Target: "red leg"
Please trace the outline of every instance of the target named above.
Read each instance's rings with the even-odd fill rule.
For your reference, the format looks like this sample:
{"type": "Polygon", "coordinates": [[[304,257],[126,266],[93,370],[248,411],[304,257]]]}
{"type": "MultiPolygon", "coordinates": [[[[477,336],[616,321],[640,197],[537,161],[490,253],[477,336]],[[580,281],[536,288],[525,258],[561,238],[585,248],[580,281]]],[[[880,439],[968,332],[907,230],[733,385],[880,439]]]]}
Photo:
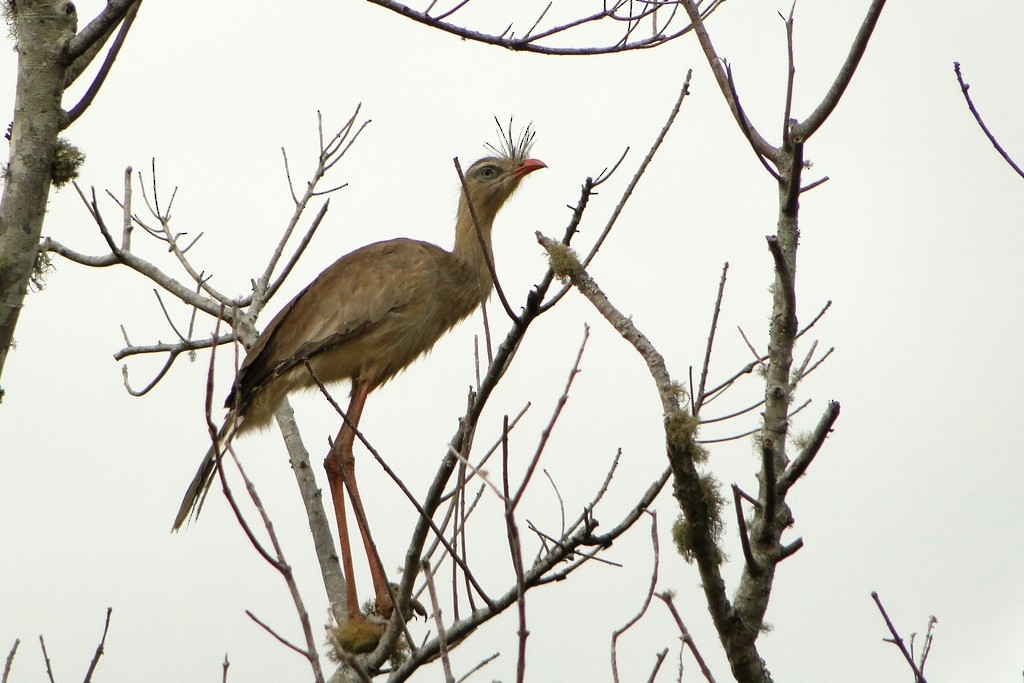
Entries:
{"type": "MultiPolygon", "coordinates": [[[[387,582],[385,573],[378,559],[367,524],[364,510],[356,481],[353,448],[355,433],[346,422],[341,429],[325,465],[328,471],[339,525],[339,537],[342,546],[343,562],[348,581],[347,598],[350,604],[350,615],[357,614],[359,607],[355,600],[355,592],[350,548],[347,530],[340,531],[345,521],[344,498],[346,488],[351,501],[369,565],[377,605],[383,616],[390,617],[391,603],[386,586],[387,582]]],[[[369,384],[355,382],[347,414],[351,424],[357,426],[367,397],[372,388],[369,384]]]]}
{"type": "Polygon", "coordinates": [[[346,609],[350,620],[360,615],[360,609],[355,586],[354,573],[346,515],[345,504],[345,487],[342,474],[332,453],[325,460],[325,466],[334,505],[339,536],[342,566],[346,582],[346,609]]]}

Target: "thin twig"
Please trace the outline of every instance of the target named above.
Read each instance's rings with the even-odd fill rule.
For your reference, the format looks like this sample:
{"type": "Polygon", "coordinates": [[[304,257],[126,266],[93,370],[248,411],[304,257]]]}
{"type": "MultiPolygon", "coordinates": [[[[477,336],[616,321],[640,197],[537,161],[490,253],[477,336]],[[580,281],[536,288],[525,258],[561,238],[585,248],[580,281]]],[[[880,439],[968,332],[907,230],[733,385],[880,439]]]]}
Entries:
{"type": "Polygon", "coordinates": [[[689,88],[693,70],[688,70],[686,77],[675,102],[663,126],[630,181],[601,233],[582,262],[583,266],[587,267],[591,263],[612,229],[625,206],[666,137],[677,117],[685,99],[689,94],[689,88]]]}
{"type": "Polygon", "coordinates": [[[614,683],[619,683],[617,652],[617,646],[618,638],[639,622],[648,609],[655,592],[659,574],[660,555],[657,528],[657,515],[655,511],[647,511],[651,518],[651,542],[653,553],[653,559],[650,583],[639,611],[621,627],[612,631],[610,651],[612,674],[614,683]]]}
{"type": "Polygon", "coordinates": [[[750,544],[746,521],[744,517],[741,500],[742,494],[738,486],[733,483],[732,488],[734,496],[734,503],[742,550],[747,567],[750,572],[755,574],[760,573],[762,568],[754,556],[750,544]]]}
{"type": "Polygon", "coordinates": [[[16,638],[6,659],[2,677],[0,677],[0,683],[7,683],[15,655],[21,640],[16,638]]]}
{"type": "Polygon", "coordinates": [[[981,129],[997,151],[1018,175],[1024,178],[1024,171],[1010,156],[1000,144],[984,122],[969,93],[970,85],[964,82],[959,61],[954,63],[954,71],[968,106],[971,112],[981,129]]]}
{"type": "Polygon", "coordinates": [[[871,596],[878,608],[892,637],[891,639],[882,639],[897,646],[915,675],[915,683],[927,683],[921,671],[915,663],[912,656],[908,651],[903,640],[896,629],[882,604],[878,592],[872,591],[871,596]]]}
{"type": "Polygon", "coordinates": [[[793,39],[794,19],[796,0],[792,1],[788,18],[784,18],[787,48],[787,82],[782,131],[784,147],[791,144],[791,119],[794,90],[795,70],[794,43],[793,39]]]}
{"type": "MultiPolygon", "coordinates": [[[[675,12],[652,35],[634,40],[629,40],[642,20],[655,14],[661,7],[662,2],[636,3],[641,9],[633,13],[634,3],[621,0],[611,3],[604,3],[604,7],[590,14],[535,32],[543,14],[523,35],[516,35],[512,30],[513,24],[509,24],[499,33],[486,33],[446,21],[467,4],[469,0],[462,0],[449,9],[435,14],[430,14],[437,2],[432,0],[423,11],[396,0],[369,0],[374,4],[399,14],[406,18],[464,39],[503,47],[510,50],[555,55],[596,55],[654,48],[680,37],[692,30],[692,25],[687,25],[670,32],[675,12]],[[602,23],[623,23],[626,27],[625,36],[608,45],[578,47],[564,46],[571,40],[563,35],[576,29],[582,29],[602,23]],[[552,37],[562,38],[561,45],[551,45],[541,42],[552,37]],[[618,11],[628,5],[627,14],[618,11]]],[[[706,18],[722,5],[725,0],[711,0],[700,15],[706,18]]]]}
{"type": "Polygon", "coordinates": [[[440,603],[438,597],[429,561],[425,558],[421,565],[423,570],[424,578],[427,587],[439,640],[440,648],[440,656],[446,683],[454,683],[454,677],[452,672],[447,641],[440,603]]]}
{"type": "Polygon", "coordinates": [[[584,334],[573,367],[570,372],[566,384],[549,421],[542,432],[537,448],[528,466],[518,490],[510,503],[511,510],[515,510],[522,498],[530,481],[550,436],[561,413],[568,400],[569,392],[576,377],[580,371],[580,365],[590,333],[589,325],[584,325],[584,334]]]}
{"type": "MultiPolygon", "coordinates": [[[[522,555],[522,548],[514,507],[511,503],[505,502],[505,519],[508,544],[516,579],[515,585],[518,621],[517,639],[518,643],[516,678],[516,683],[525,683],[526,644],[529,634],[526,618],[526,583],[522,555]]],[[[503,493],[506,501],[510,500],[509,476],[508,418],[506,414],[503,419],[502,461],[503,493]]]]}
{"type": "Polygon", "coordinates": [[[674,604],[673,597],[669,592],[658,593],[657,597],[665,603],[676,622],[685,645],[689,648],[706,680],[710,683],[715,683],[715,680],[691,636],[689,631],[684,624],[674,604]]]}
{"type": "Polygon", "coordinates": [[[703,362],[696,397],[693,404],[693,414],[698,416],[705,397],[705,390],[714,340],[723,299],[729,265],[726,261],[723,266],[716,298],[703,362]]]}
{"type": "Polygon", "coordinates": [[[500,652],[495,652],[479,662],[465,674],[458,679],[456,683],[464,683],[473,674],[500,656],[500,652]]]}
{"type": "Polygon", "coordinates": [[[39,639],[44,659],[47,676],[50,682],[51,683],[55,683],[50,660],[46,648],[43,636],[40,633],[39,639]]]}
{"type": "Polygon", "coordinates": [[[112,607],[107,607],[105,622],[102,635],[84,679],[84,683],[90,683],[94,672],[100,658],[104,652],[105,642],[109,628],[112,611],[112,607]]]}
{"type": "Polygon", "coordinates": [[[655,664],[648,679],[648,683],[654,683],[661,666],[668,655],[669,649],[665,647],[656,657],[655,664]]]}
{"type": "Polygon", "coordinates": [[[778,485],[783,496],[804,473],[822,447],[840,413],[840,404],[836,401],[830,401],[822,417],[812,433],[811,438],[781,476],[778,485]]]}
{"type": "Polygon", "coordinates": [[[291,642],[277,632],[268,624],[255,615],[251,610],[246,609],[245,614],[268,633],[282,644],[304,657],[309,658],[309,653],[305,650],[291,642]]]}

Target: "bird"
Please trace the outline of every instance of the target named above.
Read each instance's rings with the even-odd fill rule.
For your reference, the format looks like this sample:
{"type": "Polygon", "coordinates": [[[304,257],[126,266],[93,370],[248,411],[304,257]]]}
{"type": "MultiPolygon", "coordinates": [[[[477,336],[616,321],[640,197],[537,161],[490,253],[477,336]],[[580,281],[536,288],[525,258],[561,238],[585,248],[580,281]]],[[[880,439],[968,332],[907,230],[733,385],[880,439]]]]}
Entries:
{"type": "Polygon", "coordinates": [[[347,380],[351,383],[350,402],[341,428],[325,463],[334,502],[347,585],[349,613],[358,613],[345,517],[344,491],[349,492],[370,565],[378,606],[387,601],[386,580],[363,524],[362,503],[356,486],[352,451],[355,433],[367,396],[428,351],[449,330],[485,303],[494,288],[492,230],[495,217],[527,175],[547,165],[529,155],[535,135],[528,126],[517,139],[503,132],[500,145],[486,147],[491,154],[474,162],[464,175],[456,216],[454,243],[450,251],[428,242],[403,237],[368,244],[339,258],[311,282],[278,313],[250,347],[239,368],[225,405],[228,412],[215,444],[206,455],[184,497],[172,529],[176,531],[197,515],[215,476],[219,461],[218,451],[236,436],[266,427],[286,396],[293,392],[317,387],[307,363],[325,385],[347,380]]]}

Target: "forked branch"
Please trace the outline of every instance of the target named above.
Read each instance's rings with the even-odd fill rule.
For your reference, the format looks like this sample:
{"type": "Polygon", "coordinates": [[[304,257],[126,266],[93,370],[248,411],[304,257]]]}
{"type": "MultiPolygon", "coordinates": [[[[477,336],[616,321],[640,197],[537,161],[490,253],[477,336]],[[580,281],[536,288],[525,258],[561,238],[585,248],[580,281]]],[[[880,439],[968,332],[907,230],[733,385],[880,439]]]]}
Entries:
{"type": "MultiPolygon", "coordinates": [[[[394,0],[369,0],[374,4],[432,28],[469,40],[502,47],[509,50],[554,55],[592,55],[614,53],[653,48],[683,36],[693,28],[691,24],[681,24],[676,0],[660,0],[656,2],[634,2],[630,0],[607,0],[599,11],[567,20],[546,22],[556,2],[550,2],[538,16],[524,19],[528,28],[517,33],[514,23],[509,23],[499,32],[488,32],[471,28],[454,20],[455,15],[469,4],[468,0],[456,0],[446,9],[435,9],[439,1],[433,0],[422,10],[394,0]],[[603,45],[573,46],[562,43],[571,39],[575,30],[592,35],[594,27],[605,27],[611,39],[603,45]],[[639,30],[642,22],[650,21],[650,34],[641,36],[639,30]]],[[[697,5],[705,5],[698,13],[704,20],[723,4],[725,0],[701,0],[697,5]]]]}

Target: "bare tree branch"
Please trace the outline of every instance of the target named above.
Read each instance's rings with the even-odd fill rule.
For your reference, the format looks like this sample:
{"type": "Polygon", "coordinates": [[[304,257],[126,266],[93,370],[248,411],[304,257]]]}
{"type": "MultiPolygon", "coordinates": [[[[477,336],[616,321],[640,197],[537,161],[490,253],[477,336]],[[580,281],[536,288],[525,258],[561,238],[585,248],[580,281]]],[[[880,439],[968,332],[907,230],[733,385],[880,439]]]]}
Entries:
{"type": "MultiPolygon", "coordinates": [[[[141,4],[141,0],[130,5],[125,15],[117,35],[107,54],[105,59],[93,81],[81,99],[67,114],[64,125],[65,128],[79,118],[92,103],[106,79],[122,47],[141,4]]],[[[88,61],[89,60],[76,60],[75,68],[79,66],[78,62],[88,61]]],[[[96,41],[98,45],[104,41],[96,41]]]]}
{"type": "MultiPolygon", "coordinates": [[[[537,30],[551,7],[552,2],[518,38],[511,23],[500,33],[488,33],[452,23],[449,19],[468,4],[468,0],[462,0],[446,11],[431,13],[437,1],[431,2],[423,11],[393,0],[369,0],[374,4],[422,24],[457,36],[461,38],[506,48],[510,50],[553,55],[595,55],[653,48],[680,37],[692,30],[690,25],[675,28],[675,1],[645,2],[634,3],[628,0],[608,0],[600,11],[545,28],[537,30]],[[598,24],[616,29],[625,26],[621,36],[613,42],[601,46],[575,47],[551,44],[549,38],[565,39],[577,28],[592,28],[598,24]],[[643,38],[632,38],[642,19],[650,18],[656,21],[657,13],[672,7],[671,15],[659,26],[655,22],[652,34],[643,38]]],[[[708,18],[725,0],[711,0],[700,13],[701,18],[708,18]]]]}
{"type": "Polygon", "coordinates": [[[793,141],[806,141],[819,129],[838,104],[858,67],[885,4],[885,0],[873,0],[858,32],[851,45],[848,55],[828,92],[813,112],[803,121],[796,124],[792,133],[793,141]]]}
{"type": "Polygon", "coordinates": [[[8,655],[5,661],[5,665],[3,671],[2,676],[0,676],[0,683],[8,683],[8,681],[14,658],[21,641],[16,638],[8,655]]]}
{"type": "Polygon", "coordinates": [[[696,3],[692,0],[680,0],[689,17],[700,44],[718,84],[735,119],[746,137],[754,149],[755,153],[768,159],[778,167],[777,150],[760,134],[746,116],[736,100],[724,60],[719,57],[704,24],[696,3]]]}
{"type": "Polygon", "coordinates": [[[684,624],[674,603],[672,595],[667,592],[663,592],[656,595],[665,603],[676,622],[681,634],[684,643],[696,660],[701,671],[708,683],[715,683],[715,679],[697,647],[689,631],[684,624]]]}
{"type": "Polygon", "coordinates": [[[614,683],[619,683],[617,648],[618,638],[635,625],[644,615],[647,611],[654,595],[658,579],[660,556],[657,528],[657,512],[647,511],[651,518],[651,539],[653,554],[653,559],[650,583],[643,602],[638,612],[621,627],[613,630],[610,649],[612,674],[614,683]]]}
{"type": "Polygon", "coordinates": [[[105,8],[81,31],[67,44],[65,52],[66,58],[70,61],[75,60],[92,47],[97,41],[101,41],[121,22],[133,5],[141,4],[141,0],[107,0],[105,8]]]}
{"type": "Polygon", "coordinates": [[[902,638],[892,622],[881,602],[878,592],[872,591],[871,596],[880,612],[892,637],[891,639],[883,639],[897,646],[907,663],[911,668],[915,677],[915,683],[927,683],[921,670],[914,661],[912,656],[906,647],[902,638]]]}
{"type": "Polygon", "coordinates": [[[804,473],[823,445],[840,413],[840,404],[835,401],[830,401],[826,410],[814,431],[811,438],[780,478],[779,487],[783,495],[804,473]]]}
{"type": "Polygon", "coordinates": [[[91,661],[84,679],[84,683],[91,683],[93,674],[101,656],[103,655],[105,642],[109,628],[112,611],[112,607],[107,607],[105,622],[102,636],[91,661]]]}
{"type": "Polygon", "coordinates": [[[55,683],[50,660],[46,648],[43,636],[40,633],[39,640],[45,664],[47,676],[50,683],[55,683]]]}
{"type": "Polygon", "coordinates": [[[970,85],[964,82],[959,61],[954,63],[954,70],[963,95],[971,112],[979,126],[997,151],[1018,175],[1024,178],[1024,171],[1010,156],[1000,144],[984,122],[969,93],[970,85]]]}

